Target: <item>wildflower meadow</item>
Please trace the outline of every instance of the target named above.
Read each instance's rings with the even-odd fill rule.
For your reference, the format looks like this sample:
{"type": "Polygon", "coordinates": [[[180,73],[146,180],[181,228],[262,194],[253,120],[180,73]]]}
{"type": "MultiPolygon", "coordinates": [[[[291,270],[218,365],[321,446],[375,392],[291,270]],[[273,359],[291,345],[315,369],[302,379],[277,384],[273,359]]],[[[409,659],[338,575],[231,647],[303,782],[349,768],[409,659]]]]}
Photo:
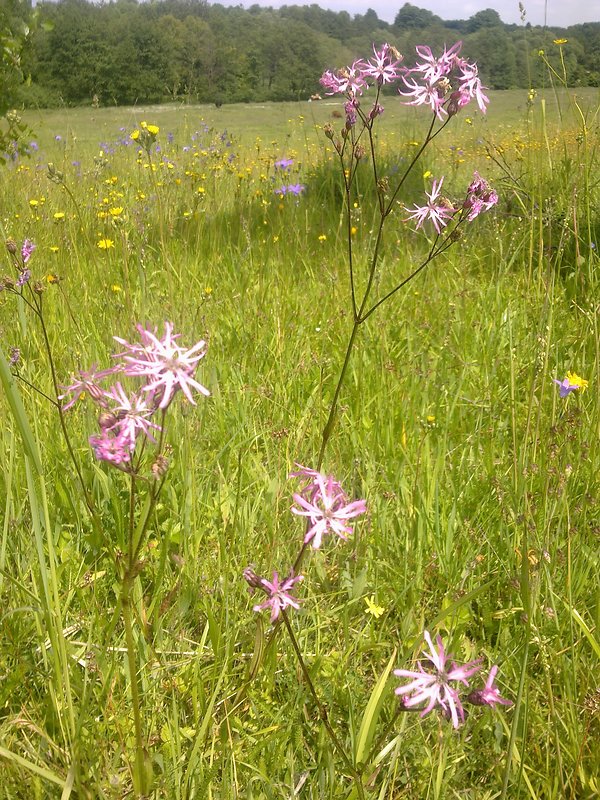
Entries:
{"type": "Polygon", "coordinates": [[[321,76],[322,100],[286,104],[96,108],[26,113],[31,139],[12,148],[0,175],[2,266],[0,273],[1,484],[0,579],[0,798],[341,799],[578,799],[600,797],[600,628],[599,537],[600,229],[597,163],[600,134],[598,89],[569,90],[568,77],[549,67],[547,88],[494,92],[482,85],[476,64],[458,42],[405,54],[381,43],[348,66],[333,65],[321,76]]]}

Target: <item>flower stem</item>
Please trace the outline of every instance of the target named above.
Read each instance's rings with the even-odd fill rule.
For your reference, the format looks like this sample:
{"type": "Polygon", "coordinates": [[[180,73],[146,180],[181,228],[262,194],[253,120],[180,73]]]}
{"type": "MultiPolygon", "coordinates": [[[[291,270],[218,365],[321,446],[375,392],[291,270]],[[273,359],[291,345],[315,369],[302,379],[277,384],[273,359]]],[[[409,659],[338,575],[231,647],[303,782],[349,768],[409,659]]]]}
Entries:
{"type": "Polygon", "coordinates": [[[135,758],[133,776],[134,790],[136,797],[143,797],[147,794],[146,787],[145,750],[143,741],[136,655],[132,621],[131,598],[132,581],[129,575],[125,575],[121,597],[121,608],[125,632],[127,659],[130,682],[130,690],[135,732],[135,758]]]}
{"type": "Polygon", "coordinates": [[[341,757],[348,772],[354,781],[358,796],[360,800],[364,800],[364,786],[362,780],[361,774],[353,765],[348,756],[344,747],[333,729],[329,720],[328,712],[326,707],[320,699],[317,693],[303,658],[299,645],[292,628],[286,612],[283,608],[281,614],[307,685],[317,707],[322,721],[331,741],[341,757]]]}

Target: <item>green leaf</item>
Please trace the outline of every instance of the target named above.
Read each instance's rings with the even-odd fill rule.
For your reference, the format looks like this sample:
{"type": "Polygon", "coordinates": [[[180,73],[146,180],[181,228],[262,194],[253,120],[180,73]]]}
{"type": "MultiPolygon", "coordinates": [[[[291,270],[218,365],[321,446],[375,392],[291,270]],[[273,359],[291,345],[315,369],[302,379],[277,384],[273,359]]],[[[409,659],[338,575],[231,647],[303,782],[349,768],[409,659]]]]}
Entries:
{"type": "Polygon", "coordinates": [[[369,753],[385,696],[386,685],[396,657],[396,650],[395,648],[383,672],[374,687],[366,707],[356,742],[355,757],[355,765],[360,764],[369,753]]]}
{"type": "Polygon", "coordinates": [[[42,466],[36,441],[31,430],[29,423],[14,376],[11,373],[9,365],[2,351],[0,349],[0,381],[21,437],[22,442],[27,454],[31,459],[39,475],[42,473],[42,466]]]}

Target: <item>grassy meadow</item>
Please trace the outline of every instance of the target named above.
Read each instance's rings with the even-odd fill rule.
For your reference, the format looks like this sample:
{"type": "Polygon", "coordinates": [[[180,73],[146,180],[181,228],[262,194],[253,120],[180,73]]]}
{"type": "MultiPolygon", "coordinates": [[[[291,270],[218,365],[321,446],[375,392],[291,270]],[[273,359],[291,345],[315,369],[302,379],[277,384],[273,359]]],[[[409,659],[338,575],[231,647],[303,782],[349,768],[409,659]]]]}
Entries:
{"type": "MultiPolygon", "coordinates": [[[[312,682],[351,764],[334,747],[286,631],[257,612],[242,573],[249,564],[261,575],[286,574],[303,540],[303,521],[291,513],[295,463],[314,467],[352,325],[344,207],[339,170],[324,124],[343,125],[342,104],[331,101],[263,106],[112,108],[27,112],[36,139],[30,155],[1,168],[1,240],[34,241],[30,284],[0,293],[3,375],[0,482],[0,800],[141,797],[177,800],[360,799],[352,771],[359,771],[363,798],[585,800],[600,797],[600,503],[600,267],[599,90],[554,93],[492,92],[487,116],[464,110],[435,138],[402,190],[401,202],[412,207],[442,174],[447,195],[460,198],[477,169],[501,197],[497,206],[465,229],[463,236],[359,328],[322,469],[342,481],[350,499],[365,498],[368,506],[347,543],[332,540],[303,558],[300,609],[288,616],[312,682]],[[89,397],[59,415],[55,387],[70,384],[78,370],[107,367],[122,348],[112,337],[134,341],[136,323],[162,331],[169,320],[187,349],[203,338],[209,345],[195,377],[211,392],[193,405],[177,395],[164,430],[168,469],[160,481],[140,480],[135,497],[127,474],[95,458],[88,440],[99,428],[89,397]],[[441,636],[458,663],[483,658],[483,674],[498,664],[497,683],[510,708],[474,708],[458,731],[439,714],[399,713],[392,668],[415,668],[426,630],[441,636]],[[142,120],[161,128],[148,154],[129,138],[142,120]],[[123,567],[130,530],[145,533],[134,572],[123,567]],[[301,194],[278,195],[280,158],[293,160],[283,182],[305,186],[301,194]],[[571,371],[589,382],[586,387],[561,398],[557,385],[571,371]],[[140,723],[145,775],[138,771],[140,723]],[[136,685],[141,719],[131,712],[136,685]]],[[[381,298],[422,262],[430,247],[431,229],[416,231],[399,203],[386,224],[373,292],[381,298]]],[[[410,161],[427,131],[428,114],[388,97],[377,140],[378,156],[390,184],[410,161]]],[[[350,226],[357,287],[364,287],[376,226],[376,190],[367,169],[358,173],[350,226]]],[[[2,274],[14,272],[8,250],[2,274]]]]}

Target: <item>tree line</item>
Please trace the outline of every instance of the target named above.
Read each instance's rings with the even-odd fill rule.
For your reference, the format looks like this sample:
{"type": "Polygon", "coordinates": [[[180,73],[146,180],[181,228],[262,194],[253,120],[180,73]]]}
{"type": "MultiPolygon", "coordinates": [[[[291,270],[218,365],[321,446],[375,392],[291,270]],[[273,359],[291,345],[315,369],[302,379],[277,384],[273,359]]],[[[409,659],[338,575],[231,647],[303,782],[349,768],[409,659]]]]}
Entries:
{"type": "Polygon", "coordinates": [[[354,15],[321,9],[318,5],[302,6],[291,5],[276,9],[260,7],[228,7],[199,0],[113,0],[99,4],[80,0],[37,3],[37,23],[27,38],[20,57],[21,70],[28,78],[13,89],[15,105],[41,107],[85,104],[116,105],[178,101],[213,103],[302,100],[320,91],[319,78],[325,69],[347,64],[369,52],[372,44],[390,43],[403,53],[408,64],[413,60],[417,44],[427,44],[435,50],[462,38],[464,54],[477,62],[484,84],[493,89],[523,88],[548,84],[548,70],[544,58],[562,75],[564,65],[571,86],[600,86],[600,22],[550,29],[537,26],[504,24],[496,11],[487,8],[465,20],[446,20],[406,2],[399,10],[392,25],[380,19],[374,10],[354,15]]]}

